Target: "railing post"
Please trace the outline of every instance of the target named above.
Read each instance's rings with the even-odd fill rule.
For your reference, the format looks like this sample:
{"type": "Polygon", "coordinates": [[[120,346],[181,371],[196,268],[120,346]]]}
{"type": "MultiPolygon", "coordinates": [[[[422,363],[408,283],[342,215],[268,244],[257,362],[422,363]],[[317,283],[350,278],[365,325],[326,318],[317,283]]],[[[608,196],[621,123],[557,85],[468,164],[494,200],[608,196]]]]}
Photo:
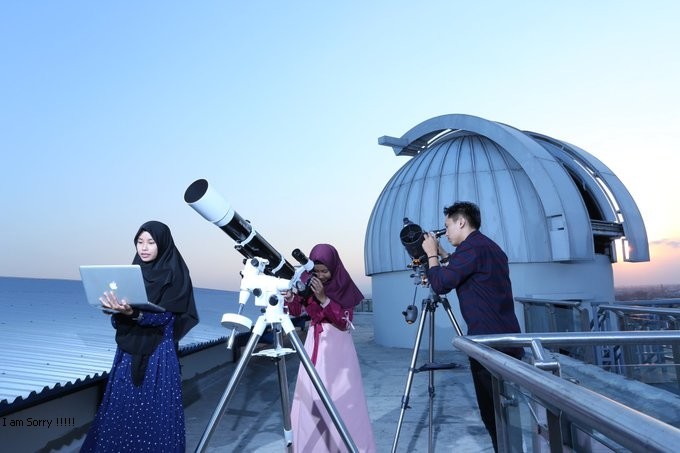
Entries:
{"type": "Polygon", "coordinates": [[[550,448],[551,453],[563,453],[563,438],[562,425],[560,420],[560,416],[548,408],[547,413],[548,437],[550,448]]]}
{"type": "Polygon", "coordinates": [[[537,368],[546,371],[548,371],[557,376],[561,375],[559,362],[551,358],[549,359],[547,354],[540,340],[536,339],[532,339],[530,343],[533,357],[533,365],[537,368]]]}

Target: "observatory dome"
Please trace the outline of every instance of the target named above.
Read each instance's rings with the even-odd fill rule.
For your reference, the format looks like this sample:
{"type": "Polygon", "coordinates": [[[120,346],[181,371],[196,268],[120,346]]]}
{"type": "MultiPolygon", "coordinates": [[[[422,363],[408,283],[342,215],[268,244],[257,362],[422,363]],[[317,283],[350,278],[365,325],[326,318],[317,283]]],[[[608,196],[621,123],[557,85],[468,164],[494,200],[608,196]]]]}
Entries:
{"type": "Polygon", "coordinates": [[[642,218],[632,197],[617,177],[599,160],[580,148],[541,134],[519,130],[507,125],[468,115],[453,114],[433,118],[414,127],[400,138],[380,137],[379,143],[393,148],[396,156],[413,156],[389,181],[376,202],[369,221],[365,241],[365,262],[367,275],[404,270],[410,259],[398,237],[406,217],[427,231],[443,228],[443,208],[459,200],[473,201],[479,205],[482,215],[481,231],[499,244],[506,252],[511,263],[575,262],[593,260],[595,254],[605,254],[614,263],[617,259],[613,240],[624,237],[627,244],[624,259],[630,261],[649,261],[649,252],[646,234],[642,218]]]}
{"type": "MultiPolygon", "coordinates": [[[[418,333],[404,322],[406,304],[415,305],[421,295],[423,306],[433,298],[420,270],[412,268],[412,260],[399,239],[405,218],[429,232],[443,227],[443,208],[457,201],[472,201],[479,206],[482,218],[481,231],[500,245],[508,256],[516,313],[523,331],[526,325],[524,302],[534,300],[570,301],[591,312],[598,303],[612,302],[614,297],[613,262],[618,261],[617,250],[621,250],[625,261],[650,261],[645,227],[637,206],[619,179],[598,159],[576,146],[538,133],[522,131],[507,125],[468,115],[453,114],[432,118],[417,125],[400,137],[381,137],[378,143],[391,147],[397,156],[411,157],[388,182],[376,202],[368,223],[365,240],[365,269],[371,278],[374,333],[377,343],[387,346],[408,347],[418,333]],[[618,239],[624,247],[615,246],[618,239]]],[[[452,324],[459,323],[464,333],[467,327],[461,318],[455,290],[445,296],[452,300],[453,316],[436,315],[431,341],[439,347],[450,347],[452,324]]],[[[445,240],[439,241],[451,253],[454,248],[445,240]]],[[[421,310],[421,323],[425,312],[421,310]]]]}

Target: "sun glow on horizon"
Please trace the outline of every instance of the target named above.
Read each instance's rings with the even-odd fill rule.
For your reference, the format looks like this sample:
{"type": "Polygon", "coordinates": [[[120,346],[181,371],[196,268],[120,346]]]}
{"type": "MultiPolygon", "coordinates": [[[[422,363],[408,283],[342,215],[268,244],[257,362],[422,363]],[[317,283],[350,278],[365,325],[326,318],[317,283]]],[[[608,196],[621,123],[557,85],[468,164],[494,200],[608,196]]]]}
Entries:
{"type": "Polygon", "coordinates": [[[680,238],[675,238],[671,239],[662,239],[649,242],[650,252],[650,261],[646,262],[628,262],[622,261],[623,254],[619,253],[619,262],[613,264],[614,279],[616,287],[643,285],[672,284],[680,284],[680,238]]]}

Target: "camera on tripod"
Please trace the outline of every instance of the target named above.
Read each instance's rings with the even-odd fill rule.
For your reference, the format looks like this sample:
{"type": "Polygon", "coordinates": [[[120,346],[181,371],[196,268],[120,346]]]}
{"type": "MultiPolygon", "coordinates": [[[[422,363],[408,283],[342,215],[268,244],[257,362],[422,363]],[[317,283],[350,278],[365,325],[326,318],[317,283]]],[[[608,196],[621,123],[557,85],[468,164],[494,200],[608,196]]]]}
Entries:
{"type": "MultiPolygon", "coordinates": [[[[423,248],[423,242],[427,234],[432,234],[438,239],[446,233],[446,228],[435,230],[430,233],[424,232],[421,227],[404,217],[400,237],[401,242],[412,259],[412,261],[407,267],[414,270],[412,276],[416,285],[429,288],[430,296],[423,300],[420,318],[418,312],[418,308],[415,304],[415,299],[418,287],[414,289],[414,300],[402,313],[407,324],[414,324],[419,318],[418,329],[411,363],[409,367],[407,382],[402,400],[402,404],[397,428],[392,447],[392,453],[396,451],[405,411],[409,406],[409,395],[414,374],[423,371],[428,371],[430,375],[430,414],[432,414],[432,403],[434,395],[433,377],[432,373],[436,370],[450,369],[461,366],[453,363],[449,364],[435,363],[431,361],[419,368],[415,366],[425,325],[425,320],[429,315],[430,353],[430,360],[432,360],[433,354],[435,323],[435,310],[441,302],[458,336],[463,335],[460,327],[452,311],[451,306],[447,299],[436,294],[430,286],[427,278],[428,262],[428,257],[423,248]]],[[[429,445],[432,446],[432,417],[430,417],[430,434],[429,445]]]]}
{"type": "MultiPolygon", "coordinates": [[[[414,262],[414,265],[427,265],[427,256],[422,247],[423,240],[426,234],[420,226],[412,222],[406,217],[403,218],[403,226],[400,232],[400,239],[402,244],[414,262]]],[[[432,231],[436,238],[443,236],[446,232],[446,228],[436,230],[432,231]]]]}
{"type": "MultiPolygon", "coordinates": [[[[400,239],[402,244],[412,259],[412,263],[408,266],[416,271],[411,275],[416,285],[425,286],[429,286],[425,272],[428,265],[427,255],[424,251],[422,245],[426,233],[419,225],[412,222],[406,217],[404,217],[402,230],[400,232],[400,239]]],[[[414,323],[418,316],[418,309],[415,305],[411,304],[402,313],[406,322],[410,324],[414,323]]],[[[446,233],[446,228],[431,231],[437,239],[446,233]]]]}

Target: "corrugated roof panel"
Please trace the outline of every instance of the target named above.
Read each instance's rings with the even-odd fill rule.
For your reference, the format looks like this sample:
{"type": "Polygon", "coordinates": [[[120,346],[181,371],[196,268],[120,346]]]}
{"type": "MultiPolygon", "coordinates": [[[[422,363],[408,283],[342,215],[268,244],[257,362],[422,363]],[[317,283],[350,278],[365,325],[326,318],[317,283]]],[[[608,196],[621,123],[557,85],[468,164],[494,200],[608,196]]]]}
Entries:
{"type": "MultiPolygon", "coordinates": [[[[114,333],[109,317],[87,305],[80,280],[52,280],[0,277],[0,306],[4,310],[0,323],[0,411],[7,410],[12,403],[25,401],[52,391],[56,391],[102,377],[109,371],[116,348],[114,333]]],[[[180,351],[192,351],[223,340],[230,332],[219,324],[223,313],[236,312],[238,307],[238,293],[195,288],[195,296],[201,322],[180,341],[180,351]]],[[[259,315],[259,309],[249,301],[242,314],[255,318],[259,315]]]]}

